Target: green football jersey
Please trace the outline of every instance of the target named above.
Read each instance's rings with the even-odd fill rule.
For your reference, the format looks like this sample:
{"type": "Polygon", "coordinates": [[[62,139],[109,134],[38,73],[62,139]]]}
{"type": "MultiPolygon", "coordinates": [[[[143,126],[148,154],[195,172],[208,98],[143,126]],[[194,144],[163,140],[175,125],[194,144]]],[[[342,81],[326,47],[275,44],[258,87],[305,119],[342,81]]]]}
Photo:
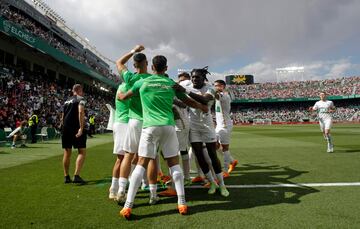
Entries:
{"type": "Polygon", "coordinates": [[[173,101],[175,96],[181,99],[187,96],[183,93],[176,92],[173,88],[174,81],[164,76],[160,75],[153,75],[145,79],[137,81],[134,85],[130,90],[136,95],[140,95],[142,101],[143,117],[143,128],[154,126],[158,126],[175,125],[174,116],[172,109],[173,101]]]}
{"type": "Polygon", "coordinates": [[[125,83],[123,83],[118,86],[118,87],[115,98],[115,122],[126,123],[128,123],[129,117],[129,107],[130,101],[128,100],[119,100],[118,101],[117,96],[119,92],[124,93],[126,93],[130,87],[125,83]]]}
{"type": "MultiPolygon", "coordinates": [[[[142,102],[139,95],[135,95],[130,99],[129,108],[129,118],[140,120],[143,120],[142,107],[142,102]]],[[[138,81],[142,79],[148,78],[152,74],[139,74],[133,73],[128,70],[122,73],[123,78],[125,83],[127,83],[130,88],[138,81]]]]}

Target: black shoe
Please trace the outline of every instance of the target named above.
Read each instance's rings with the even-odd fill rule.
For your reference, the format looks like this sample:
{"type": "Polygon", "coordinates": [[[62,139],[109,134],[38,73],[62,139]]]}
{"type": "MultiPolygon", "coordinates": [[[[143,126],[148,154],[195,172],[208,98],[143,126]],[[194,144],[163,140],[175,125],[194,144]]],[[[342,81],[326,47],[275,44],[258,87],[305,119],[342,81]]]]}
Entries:
{"type": "Polygon", "coordinates": [[[72,181],[69,175],[68,175],[64,177],[64,182],[65,184],[70,183],[72,183],[72,181]]]}
{"type": "Polygon", "coordinates": [[[86,184],[86,180],[85,182],[79,175],[75,175],[74,178],[73,183],[82,184],[86,184]]]}

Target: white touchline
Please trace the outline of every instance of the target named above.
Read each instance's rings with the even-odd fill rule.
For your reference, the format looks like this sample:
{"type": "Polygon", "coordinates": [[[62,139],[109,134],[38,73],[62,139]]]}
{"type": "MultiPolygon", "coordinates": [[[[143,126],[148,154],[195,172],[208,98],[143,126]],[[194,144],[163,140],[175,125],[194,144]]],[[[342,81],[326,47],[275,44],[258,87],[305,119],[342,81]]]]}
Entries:
{"type": "MultiPolygon", "coordinates": [[[[286,184],[264,184],[244,185],[226,185],[227,188],[237,188],[241,189],[254,188],[268,188],[295,187],[332,187],[351,186],[360,186],[360,182],[341,182],[337,183],[296,183],[290,184],[292,183],[286,184]]],[[[196,185],[192,186],[187,186],[184,188],[189,189],[193,189],[206,188],[203,186],[199,185],[196,185]]]]}

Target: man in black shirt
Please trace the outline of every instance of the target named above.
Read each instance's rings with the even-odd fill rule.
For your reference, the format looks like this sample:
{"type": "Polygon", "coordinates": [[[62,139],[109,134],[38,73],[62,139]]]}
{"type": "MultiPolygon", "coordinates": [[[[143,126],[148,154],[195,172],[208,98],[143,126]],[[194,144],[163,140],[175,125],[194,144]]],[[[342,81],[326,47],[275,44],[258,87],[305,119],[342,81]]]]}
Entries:
{"type": "Polygon", "coordinates": [[[86,183],[80,176],[80,172],[84,162],[86,154],[86,133],[84,133],[85,119],[85,101],[83,97],[83,90],[81,84],[75,84],[72,91],[74,96],[68,98],[64,105],[62,117],[63,132],[62,137],[62,148],[64,149],[63,164],[65,180],[65,183],[79,183],[83,184],[86,183]],[[75,180],[71,181],[69,174],[70,159],[73,147],[78,149],[78,156],[76,162],[76,166],[74,175],[74,179],[75,180]]]}

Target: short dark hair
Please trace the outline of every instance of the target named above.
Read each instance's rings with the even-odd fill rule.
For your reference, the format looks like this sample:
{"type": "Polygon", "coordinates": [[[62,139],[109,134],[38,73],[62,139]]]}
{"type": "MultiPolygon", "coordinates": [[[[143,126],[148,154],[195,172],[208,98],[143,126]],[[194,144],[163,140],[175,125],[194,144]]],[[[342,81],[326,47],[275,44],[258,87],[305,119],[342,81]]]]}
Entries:
{"type": "Polygon", "coordinates": [[[178,78],[183,77],[188,78],[186,79],[190,79],[190,74],[186,72],[183,72],[179,74],[178,77],[178,78]]]}
{"type": "Polygon", "coordinates": [[[208,66],[205,67],[200,69],[193,69],[191,72],[192,77],[195,73],[198,73],[203,76],[206,81],[208,80],[206,76],[207,74],[211,74],[210,73],[208,70],[208,66]]]}
{"type": "Polygon", "coordinates": [[[167,65],[167,61],[166,57],[161,55],[159,55],[155,56],[152,60],[152,63],[154,67],[154,70],[158,72],[164,71],[166,69],[167,65]]]}
{"type": "Polygon", "coordinates": [[[139,63],[140,63],[146,60],[147,59],[145,54],[141,53],[136,53],[133,57],[134,62],[139,63]]]}
{"type": "Polygon", "coordinates": [[[214,81],[214,83],[218,83],[223,85],[226,86],[226,84],[224,80],[218,80],[214,81]]]}

